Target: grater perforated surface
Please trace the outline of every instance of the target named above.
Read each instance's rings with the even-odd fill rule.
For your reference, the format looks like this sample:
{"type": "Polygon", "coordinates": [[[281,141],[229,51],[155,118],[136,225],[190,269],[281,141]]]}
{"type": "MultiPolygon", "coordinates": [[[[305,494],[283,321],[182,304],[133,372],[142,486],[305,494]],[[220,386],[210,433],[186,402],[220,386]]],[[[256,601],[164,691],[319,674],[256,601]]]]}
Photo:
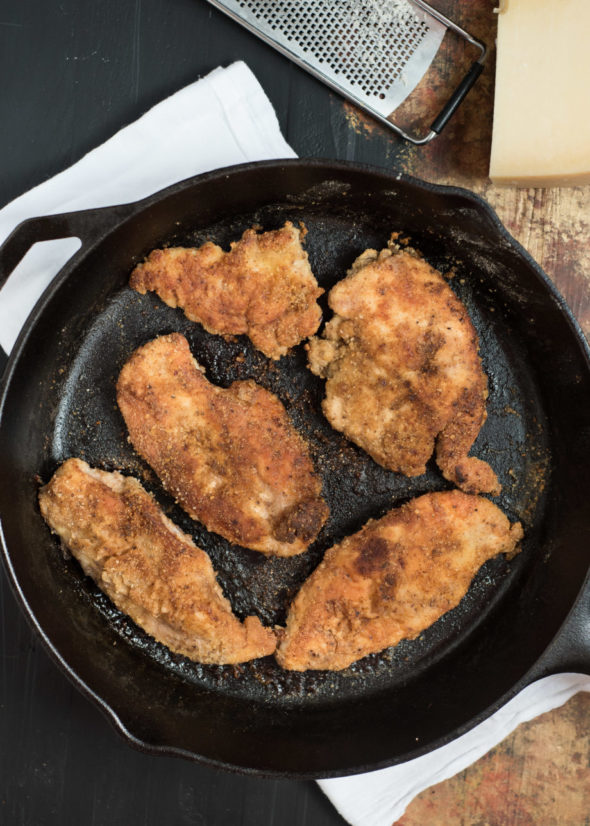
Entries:
{"type": "Polygon", "coordinates": [[[389,116],[411,92],[427,70],[439,47],[447,28],[409,0],[279,0],[210,0],[217,6],[239,20],[273,45],[288,54],[329,84],[372,109],[385,118],[389,116]]]}
{"type": "Polygon", "coordinates": [[[428,29],[427,24],[415,15],[408,3],[395,7],[389,2],[387,6],[364,3],[327,1],[319,3],[284,2],[279,5],[271,0],[241,0],[240,6],[251,10],[256,18],[267,23],[273,31],[283,34],[289,42],[295,42],[304,54],[308,54],[344,77],[348,82],[358,85],[365,94],[384,97],[382,89],[387,88],[400,77],[404,67],[423,39],[428,29]]]}

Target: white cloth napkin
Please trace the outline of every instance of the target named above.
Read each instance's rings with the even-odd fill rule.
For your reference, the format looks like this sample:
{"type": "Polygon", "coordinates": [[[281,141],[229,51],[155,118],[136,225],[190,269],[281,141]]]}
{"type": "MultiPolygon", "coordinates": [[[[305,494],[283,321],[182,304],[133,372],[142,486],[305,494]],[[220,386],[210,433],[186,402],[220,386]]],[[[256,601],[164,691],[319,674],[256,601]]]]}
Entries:
{"type": "MultiPolygon", "coordinates": [[[[30,217],[130,202],[143,198],[171,184],[206,171],[250,161],[295,157],[295,153],[283,138],[273,107],[250,69],[242,62],[237,62],[225,69],[219,68],[163,101],[71,167],[13,201],[0,211],[0,243],[4,241],[17,224],[30,217]]],[[[78,238],[39,242],[28,252],[0,293],[0,344],[6,352],[10,351],[24,322],[37,299],[55,274],[79,247],[78,238]]]]}
{"type": "MultiPolygon", "coordinates": [[[[21,220],[36,216],[134,201],[192,175],[241,162],[296,156],[281,134],[274,110],[254,76],[243,62],[238,62],[225,69],[219,69],[168,98],[62,173],[31,190],[0,210],[0,243],[21,220]]],[[[320,781],[320,786],[344,817],[355,826],[389,826],[400,816],[414,796],[429,786],[457,773],[488,751],[520,723],[561,704],[579,690],[590,690],[590,678],[572,674],[545,678],[524,691],[491,718],[456,741],[428,755],[396,767],[353,777],[320,781]]],[[[48,283],[79,245],[75,239],[68,239],[37,243],[20,264],[0,293],[0,345],[9,352],[32,306],[48,283]]]]}
{"type": "Polygon", "coordinates": [[[541,679],[529,686],[483,723],[447,745],[425,755],[397,766],[356,776],[319,781],[320,786],[344,818],[354,826],[392,826],[404,813],[407,807],[416,796],[431,786],[449,778],[471,765],[512,732],[519,725],[563,704],[579,691],[590,691],[590,677],[578,674],[560,674],[541,679]]]}

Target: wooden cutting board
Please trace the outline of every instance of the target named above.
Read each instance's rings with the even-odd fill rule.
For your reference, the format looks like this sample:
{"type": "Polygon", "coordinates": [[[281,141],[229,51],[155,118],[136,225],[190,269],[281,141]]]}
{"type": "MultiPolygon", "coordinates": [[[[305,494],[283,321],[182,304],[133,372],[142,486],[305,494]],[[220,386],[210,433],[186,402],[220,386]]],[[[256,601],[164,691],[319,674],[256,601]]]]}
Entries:
{"type": "Polygon", "coordinates": [[[521,726],[497,747],[472,766],[455,777],[424,792],[411,803],[405,814],[394,826],[588,826],[590,822],[590,693],[579,693],[564,706],[521,726]]]}

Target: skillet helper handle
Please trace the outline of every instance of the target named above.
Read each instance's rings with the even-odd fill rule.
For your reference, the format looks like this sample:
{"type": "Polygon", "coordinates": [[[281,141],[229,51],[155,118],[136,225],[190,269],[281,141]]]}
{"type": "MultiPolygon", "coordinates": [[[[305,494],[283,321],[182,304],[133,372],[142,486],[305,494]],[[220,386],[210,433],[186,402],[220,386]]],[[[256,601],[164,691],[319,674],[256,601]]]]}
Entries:
{"type": "Polygon", "coordinates": [[[527,677],[528,683],[549,675],[568,672],[585,674],[590,676],[590,574],[584,588],[558,634],[527,677]]]}
{"type": "Polygon", "coordinates": [[[482,73],[484,66],[482,62],[478,60],[473,64],[439,114],[430,126],[431,131],[437,134],[441,132],[482,73]]]}
{"type": "Polygon", "coordinates": [[[31,247],[37,242],[75,237],[79,238],[84,246],[99,239],[114,224],[131,214],[136,207],[133,203],[120,206],[92,209],[30,218],[19,224],[0,247],[0,289],[13,271],[31,247]]]}
{"type": "MultiPolygon", "coordinates": [[[[137,204],[127,204],[119,206],[91,209],[30,218],[20,223],[6,239],[0,247],[0,290],[4,285],[11,274],[32,246],[37,242],[75,237],[81,240],[83,248],[101,239],[115,223],[119,222],[133,213],[137,208],[137,204]]],[[[0,346],[0,381],[8,358],[0,346]]]]}

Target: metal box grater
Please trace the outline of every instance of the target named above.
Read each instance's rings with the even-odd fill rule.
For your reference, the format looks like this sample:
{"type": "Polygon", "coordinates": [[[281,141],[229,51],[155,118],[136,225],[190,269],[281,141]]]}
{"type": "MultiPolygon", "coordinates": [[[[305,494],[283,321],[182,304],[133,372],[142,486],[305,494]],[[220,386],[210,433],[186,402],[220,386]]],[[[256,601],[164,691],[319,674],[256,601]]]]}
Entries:
{"type": "Polygon", "coordinates": [[[214,5],[315,76],[368,112],[408,140],[416,144],[427,143],[439,133],[481,73],[486,52],[485,45],[422,0],[208,0],[214,5]],[[410,134],[392,121],[391,116],[424,76],[449,29],[478,48],[479,56],[425,134],[421,136],[410,134]]]}

